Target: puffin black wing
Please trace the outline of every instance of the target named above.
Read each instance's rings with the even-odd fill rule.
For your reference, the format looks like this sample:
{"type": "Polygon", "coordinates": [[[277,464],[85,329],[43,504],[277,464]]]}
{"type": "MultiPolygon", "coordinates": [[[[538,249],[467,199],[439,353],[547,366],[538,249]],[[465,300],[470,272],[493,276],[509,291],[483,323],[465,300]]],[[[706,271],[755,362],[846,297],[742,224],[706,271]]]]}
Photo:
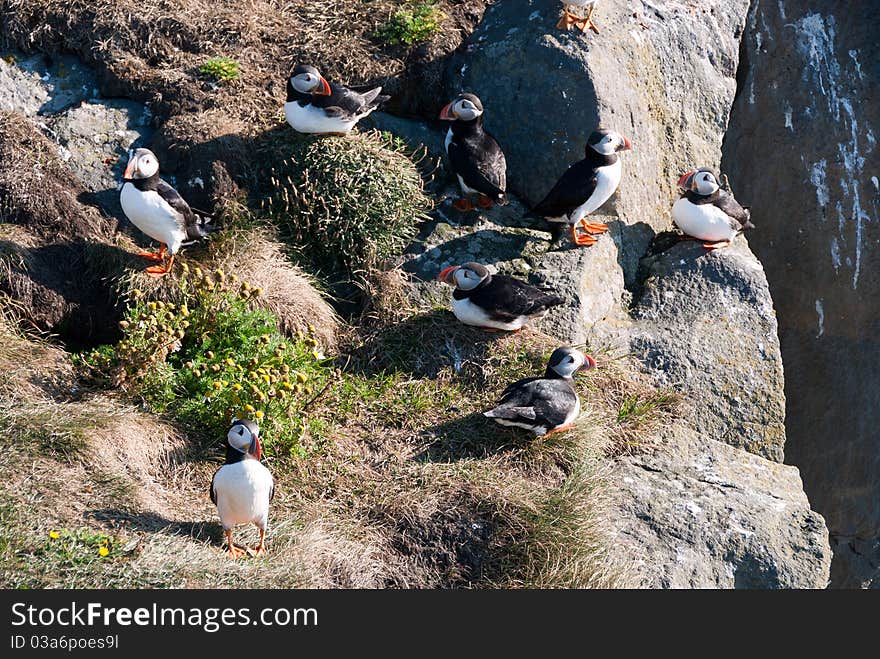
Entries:
{"type": "Polygon", "coordinates": [[[471,302],[485,311],[495,320],[503,322],[511,322],[522,316],[531,316],[563,303],[563,298],[554,293],[546,292],[521,280],[504,275],[493,275],[488,283],[466,293],[471,302]]]}
{"type": "Polygon", "coordinates": [[[364,93],[360,93],[343,86],[330,83],[331,94],[327,96],[312,94],[309,100],[313,106],[323,109],[328,116],[344,118],[354,118],[364,112],[375,108],[391,97],[387,96],[380,96],[381,87],[377,87],[364,93]]]}
{"type": "Polygon", "coordinates": [[[214,488],[214,484],[216,477],[217,473],[219,473],[220,469],[217,469],[212,477],[209,492],[210,498],[213,504],[217,504],[216,493],[214,488]]]}
{"type": "Polygon", "coordinates": [[[532,209],[532,212],[543,217],[561,217],[567,215],[591,198],[597,187],[598,178],[593,164],[586,160],[581,160],[570,167],[562,176],[542,201],[532,209]]]}
{"type": "Polygon", "coordinates": [[[497,406],[484,415],[491,417],[498,418],[534,427],[554,428],[564,423],[577,403],[577,394],[569,383],[563,379],[527,378],[514,383],[505,390],[497,406]]]}
{"type": "Polygon", "coordinates": [[[739,204],[732,195],[726,192],[719,190],[718,198],[714,201],[714,205],[735,221],[738,225],[732,225],[734,229],[743,230],[754,228],[754,226],[750,221],[750,212],[739,204]]]}
{"type": "Polygon", "coordinates": [[[172,207],[181,217],[189,240],[194,240],[205,237],[215,228],[210,217],[200,215],[193,211],[189,205],[174,188],[161,178],[156,184],[155,190],[168,205],[172,207]]]}
{"type": "Polygon", "coordinates": [[[498,143],[487,132],[477,136],[454,136],[448,147],[448,155],[454,173],[461,177],[466,186],[498,201],[504,200],[506,185],[506,159],[498,143]]]}

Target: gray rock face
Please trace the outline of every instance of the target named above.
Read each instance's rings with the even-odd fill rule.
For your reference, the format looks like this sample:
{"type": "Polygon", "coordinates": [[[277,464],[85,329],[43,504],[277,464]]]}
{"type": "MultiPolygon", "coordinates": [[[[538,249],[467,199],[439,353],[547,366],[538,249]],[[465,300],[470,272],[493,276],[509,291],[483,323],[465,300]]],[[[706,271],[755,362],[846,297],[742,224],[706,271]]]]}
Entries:
{"type": "Polygon", "coordinates": [[[635,322],[630,334],[630,349],[654,375],[659,384],[679,389],[691,403],[688,418],[693,428],[702,434],[778,462],[782,462],[785,437],[785,413],[784,380],[773,304],[762,266],[748,249],[743,239],[738,239],[732,248],[708,253],[696,242],[680,243],[659,255],[644,259],[647,276],[643,291],[633,310],[635,322]]]}
{"type": "Polygon", "coordinates": [[[787,460],[801,468],[807,490],[817,510],[827,517],[835,550],[832,587],[880,586],[880,387],[877,380],[880,369],[880,173],[880,107],[875,98],[880,76],[880,48],[876,31],[880,5],[866,2],[845,11],[839,2],[754,1],[746,32],[741,93],[736,102],[724,148],[724,165],[738,193],[752,206],[754,249],[765,265],[779,314],[780,338],[787,371],[788,428],[787,460]]]}
{"type": "Polygon", "coordinates": [[[59,144],[59,155],[77,175],[86,188],[107,211],[121,219],[123,215],[118,200],[118,187],[130,148],[144,145],[152,134],[152,115],[146,106],[128,99],[100,99],[95,74],[76,58],[68,56],[61,57],[50,65],[43,56],[21,57],[11,52],[0,59],[0,110],[14,111],[35,120],[49,137],[59,144]]]}
{"type": "Polygon", "coordinates": [[[797,469],[763,459],[679,426],[666,432],[661,452],[626,457],[618,462],[611,476],[618,493],[610,517],[614,522],[616,559],[623,568],[638,575],[640,586],[654,588],[824,588],[827,583],[831,558],[825,525],[820,515],[810,510],[797,469]]]}

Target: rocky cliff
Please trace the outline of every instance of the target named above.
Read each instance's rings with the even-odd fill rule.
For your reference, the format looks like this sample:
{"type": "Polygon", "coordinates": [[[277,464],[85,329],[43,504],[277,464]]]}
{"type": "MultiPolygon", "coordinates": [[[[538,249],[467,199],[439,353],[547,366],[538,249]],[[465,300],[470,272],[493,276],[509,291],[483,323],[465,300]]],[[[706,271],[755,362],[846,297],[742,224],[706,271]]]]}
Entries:
{"type": "Polygon", "coordinates": [[[878,3],[857,3],[844,8],[841,3],[755,0],[750,10],[742,52],[740,86],[724,148],[723,164],[738,192],[751,202],[757,230],[752,243],[766,270],[780,318],[780,336],[786,368],[786,395],[788,403],[786,459],[801,469],[810,499],[828,521],[834,552],[832,587],[880,586],[880,434],[880,389],[878,385],[880,312],[878,250],[880,239],[880,155],[876,145],[880,111],[876,96],[880,67],[876,25],[880,15],[878,3]]]}
{"type": "MultiPolygon", "coordinates": [[[[628,2],[602,3],[599,35],[557,32],[558,2],[521,0],[493,5],[448,69],[449,95],[463,89],[477,92],[486,107],[486,124],[508,153],[510,189],[523,200],[467,220],[444,203],[402,265],[424,283],[416,284],[418,298],[443,299],[442,286],[429,280],[444,267],[473,259],[561,291],[574,303],[547,316],[541,328],[563,340],[633,355],[659,384],[682,391],[689,407],[685,419],[663,430],[657,451],[621,459],[615,468],[618,558],[634,571],[640,584],[653,587],[825,587],[831,557],[823,519],[810,509],[797,469],[781,465],[785,441],[783,375],[775,312],[763,268],[742,239],[734,248],[709,255],[695,244],[674,245],[656,234],[671,227],[669,216],[677,174],[696,164],[717,165],[735,90],[739,46],[749,3],[652,3],[650,11],[634,18],[628,2]],[[618,193],[600,212],[611,225],[610,234],[589,250],[553,245],[534,220],[522,218],[527,206],[537,201],[567,166],[580,158],[586,137],[597,122],[625,133],[635,146],[624,155],[624,176],[618,193]]],[[[378,117],[375,123],[439,150],[438,135],[392,118],[378,117]]]]}

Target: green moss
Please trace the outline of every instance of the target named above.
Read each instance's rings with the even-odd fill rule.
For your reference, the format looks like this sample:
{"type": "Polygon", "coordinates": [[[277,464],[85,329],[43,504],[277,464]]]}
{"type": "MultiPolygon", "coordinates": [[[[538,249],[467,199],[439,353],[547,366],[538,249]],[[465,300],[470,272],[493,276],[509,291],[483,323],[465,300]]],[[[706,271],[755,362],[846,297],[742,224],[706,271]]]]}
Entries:
{"type": "Polygon", "coordinates": [[[239,64],[235,59],[227,57],[215,57],[208,60],[199,67],[199,72],[204,75],[208,75],[213,77],[220,82],[230,82],[239,78],[240,74],[239,64]]]}

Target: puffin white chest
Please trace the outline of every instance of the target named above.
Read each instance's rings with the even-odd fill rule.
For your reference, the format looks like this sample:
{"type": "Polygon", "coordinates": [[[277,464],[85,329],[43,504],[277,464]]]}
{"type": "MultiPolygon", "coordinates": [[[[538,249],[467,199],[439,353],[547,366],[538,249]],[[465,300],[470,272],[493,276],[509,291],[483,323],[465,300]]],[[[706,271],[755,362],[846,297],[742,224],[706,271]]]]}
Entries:
{"type": "Polygon", "coordinates": [[[685,196],[676,201],[672,209],[672,218],[674,223],[686,234],[694,238],[707,241],[716,241],[733,240],[738,232],[731,224],[731,219],[723,211],[712,204],[693,204],[685,196]]]}
{"type": "Polygon", "coordinates": [[[573,224],[578,222],[586,216],[600,208],[612,196],[619,186],[622,175],[622,160],[618,158],[614,163],[597,169],[596,174],[597,183],[592,195],[582,204],[575,209],[570,215],[569,222],[573,224]]]}
{"type": "Polygon", "coordinates": [[[310,134],[337,133],[348,133],[362,116],[346,119],[339,117],[329,117],[323,109],[316,107],[310,103],[304,106],[295,101],[285,102],[284,108],[285,116],[290,126],[299,132],[310,134]]]}
{"type": "Polygon", "coordinates": [[[255,459],[246,459],[239,462],[224,465],[215,475],[213,485],[219,517],[224,528],[228,530],[239,524],[254,523],[263,528],[267,526],[269,505],[273,482],[271,474],[265,466],[255,459]]]}
{"type": "Polygon", "coordinates": [[[465,324],[480,327],[488,327],[510,331],[520,329],[528,319],[526,316],[521,316],[515,319],[511,322],[505,322],[492,319],[486,311],[474,303],[468,298],[464,298],[460,300],[453,298],[452,310],[457,319],[465,324]]]}
{"type": "Polygon", "coordinates": [[[169,250],[173,254],[179,250],[181,244],[186,238],[186,233],[181,216],[154,190],[140,191],[132,182],[126,182],[121,191],[120,202],[126,216],[137,228],[150,237],[167,245],[169,250]]]}

